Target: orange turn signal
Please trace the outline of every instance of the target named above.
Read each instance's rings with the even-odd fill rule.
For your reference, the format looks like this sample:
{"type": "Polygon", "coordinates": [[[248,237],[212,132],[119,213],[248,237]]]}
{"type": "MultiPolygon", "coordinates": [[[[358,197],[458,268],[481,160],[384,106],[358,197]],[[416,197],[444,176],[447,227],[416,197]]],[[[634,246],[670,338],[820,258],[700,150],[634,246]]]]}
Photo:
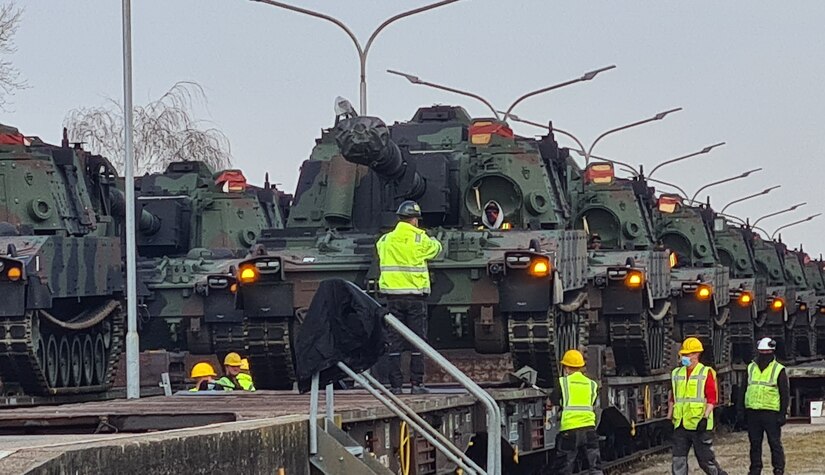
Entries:
{"type": "Polygon", "coordinates": [[[696,296],[698,300],[704,301],[709,300],[712,294],[712,287],[708,285],[703,285],[698,286],[696,292],[696,296]]]}
{"type": "Polygon", "coordinates": [[[640,271],[630,271],[627,275],[624,280],[625,284],[628,288],[635,289],[639,288],[643,285],[644,281],[644,274],[640,271]]]}
{"type": "Polygon", "coordinates": [[[12,267],[8,269],[7,274],[7,278],[12,281],[18,281],[22,276],[22,272],[21,268],[17,267],[12,267]]]}
{"type": "Polygon", "coordinates": [[[529,271],[530,274],[537,277],[545,277],[549,275],[550,271],[549,261],[542,259],[535,259],[531,264],[529,271]]]}
{"type": "Polygon", "coordinates": [[[781,310],[784,306],[784,300],[780,298],[777,297],[772,300],[771,304],[771,308],[776,311],[781,310]]]}
{"type": "Polygon", "coordinates": [[[239,273],[239,281],[244,284],[253,283],[258,280],[259,273],[256,267],[249,265],[240,268],[239,273]]]}

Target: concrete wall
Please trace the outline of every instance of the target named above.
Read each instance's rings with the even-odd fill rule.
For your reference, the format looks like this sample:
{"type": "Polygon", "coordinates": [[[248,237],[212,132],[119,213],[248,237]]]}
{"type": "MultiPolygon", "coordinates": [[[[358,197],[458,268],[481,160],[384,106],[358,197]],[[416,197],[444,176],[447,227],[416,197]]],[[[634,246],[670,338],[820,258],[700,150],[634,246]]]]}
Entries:
{"type": "Polygon", "coordinates": [[[103,442],[62,444],[35,446],[15,452],[0,460],[0,473],[9,474],[17,473],[39,475],[114,474],[161,475],[225,473],[229,475],[240,474],[278,474],[278,468],[285,468],[285,475],[309,475],[308,452],[308,429],[305,416],[286,416],[277,418],[219,424],[209,426],[156,433],[116,437],[103,442]]]}

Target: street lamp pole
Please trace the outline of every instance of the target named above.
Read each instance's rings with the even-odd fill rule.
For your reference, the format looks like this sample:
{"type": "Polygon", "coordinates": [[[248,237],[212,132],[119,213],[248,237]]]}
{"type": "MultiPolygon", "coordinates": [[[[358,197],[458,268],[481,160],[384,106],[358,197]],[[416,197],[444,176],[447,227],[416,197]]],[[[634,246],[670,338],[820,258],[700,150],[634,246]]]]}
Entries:
{"type": "Polygon", "coordinates": [[[539,89],[525,94],[516,99],[508,108],[503,117],[503,120],[506,121],[516,106],[524,100],[534,96],[580,82],[592,80],[597,74],[616,68],[616,65],[611,65],[599,69],[584,73],[581,77],[554,85],[539,89]]]}
{"type": "Polygon", "coordinates": [[[652,176],[658,169],[666,165],[671,164],[678,162],[700,155],[709,153],[713,149],[717,147],[725,145],[726,142],[722,142],[705,147],[699,151],[686,155],[671,159],[660,163],[654,167],[652,171],[648,175],[648,177],[652,176]]]}
{"type": "Polygon", "coordinates": [[[360,80],[359,85],[360,107],[360,114],[364,116],[367,112],[367,105],[366,64],[368,55],[373,42],[381,31],[394,22],[401,19],[442,6],[457,2],[458,0],[444,0],[401,13],[389,18],[380,24],[372,33],[363,48],[352,30],[341,21],[331,16],[311,10],[272,0],[250,0],[256,2],[261,3],[318,18],[331,22],[343,30],[349,37],[352,41],[358,53],[360,65],[360,80]]]}
{"type": "Polygon", "coordinates": [[[773,190],[781,187],[781,185],[776,185],[765,189],[760,192],[749,195],[732,201],[727,204],[721,209],[720,213],[724,213],[726,209],[735,204],[740,203],[744,201],[768,194],[769,192],[773,190]]]}
{"type": "MultiPolygon", "coordinates": [[[[645,177],[645,180],[652,182],[657,183],[664,185],[669,186],[679,191],[686,200],[688,199],[688,195],[684,189],[672,183],[656,179],[653,179],[649,177],[645,177]]],[[[692,205],[692,201],[691,203],[687,203],[688,205],[692,205]]]]}
{"type": "Polygon", "coordinates": [[[605,137],[614,133],[641,125],[651,122],[661,120],[671,113],[677,112],[683,109],[679,107],[659,113],[650,118],[639,121],[614,128],[604,132],[595,139],[585,154],[585,165],[588,166],[592,152],[596,145],[605,137]]]}
{"type": "Polygon", "coordinates": [[[794,205],[788,208],[765,215],[755,220],[751,226],[755,228],[758,224],[760,222],[765,219],[779,215],[794,211],[800,207],[806,205],[806,202],[802,202],[794,205]]]}
{"type": "Polygon", "coordinates": [[[133,138],[132,60],[131,35],[131,0],[122,0],[123,83],[124,105],[124,151],[126,218],[125,228],[126,238],[126,295],[127,317],[126,354],[127,398],[135,399],[140,397],[139,339],[137,327],[136,248],[135,215],[134,157],[133,138]]]}
{"type": "Polygon", "coordinates": [[[500,119],[500,118],[494,106],[487,100],[481,96],[470,92],[422,80],[417,76],[393,70],[387,70],[388,73],[403,77],[413,84],[417,85],[421,85],[473,98],[485,104],[491,111],[496,119],[500,119]]]}
{"type": "Polygon", "coordinates": [[[742,173],[739,175],[727,178],[706,184],[698,189],[695,194],[691,197],[690,201],[695,202],[696,198],[702,191],[711,187],[726,183],[745,178],[754,173],[762,170],[762,168],[757,168],[742,173]]]}
{"type": "Polygon", "coordinates": [[[773,240],[777,233],[782,230],[802,223],[810,221],[819,216],[823,213],[817,213],[806,218],[790,223],[784,225],[777,228],[770,236],[771,240],[773,240]]]}

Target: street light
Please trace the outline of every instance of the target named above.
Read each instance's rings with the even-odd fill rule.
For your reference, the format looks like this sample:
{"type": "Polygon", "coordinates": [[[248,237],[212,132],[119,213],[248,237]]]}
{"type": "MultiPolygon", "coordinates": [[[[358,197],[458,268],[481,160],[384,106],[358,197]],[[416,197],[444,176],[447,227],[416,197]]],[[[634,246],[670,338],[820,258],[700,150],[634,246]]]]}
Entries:
{"type": "Polygon", "coordinates": [[[360,105],[360,114],[365,115],[367,111],[366,88],[366,63],[369,51],[375,39],[381,31],[395,21],[442,6],[457,2],[458,0],[444,0],[401,13],[389,18],[380,24],[370,35],[364,47],[363,48],[352,30],[341,21],[333,17],[322,13],[307,9],[272,0],[251,0],[257,2],[326,20],[334,24],[340,28],[349,36],[356,48],[359,57],[360,67],[360,81],[359,85],[360,105]]]}
{"type": "Polygon", "coordinates": [[[613,65],[588,72],[575,79],[549,86],[529,92],[519,97],[512,103],[504,114],[503,120],[499,115],[501,112],[497,111],[490,102],[481,96],[470,92],[422,80],[418,76],[393,70],[387,70],[388,73],[403,77],[413,84],[428,86],[437,89],[446,91],[473,98],[482,102],[490,109],[496,119],[502,120],[506,121],[508,117],[514,117],[511,113],[515,106],[524,100],[531,97],[583,81],[589,81],[602,72],[614,69],[616,65],[613,65]]]}
{"type": "Polygon", "coordinates": [[[726,183],[745,178],[754,173],[762,170],[762,168],[757,168],[742,173],[739,175],[712,182],[700,187],[692,197],[691,202],[695,201],[697,196],[704,190],[711,187],[726,183]]]}
{"type": "Polygon", "coordinates": [[[817,213],[806,218],[790,223],[784,225],[777,228],[770,236],[771,240],[773,240],[777,233],[781,230],[809,221],[823,214],[821,213],[817,213]]]}
{"type": "MultiPolygon", "coordinates": [[[[688,195],[684,189],[672,183],[657,179],[653,179],[649,177],[645,177],[646,180],[651,182],[658,183],[664,185],[669,186],[679,191],[686,200],[688,200],[688,195]]],[[[687,205],[692,205],[692,202],[688,202],[687,205]]]]}
{"type": "Polygon", "coordinates": [[[727,208],[734,204],[740,203],[747,200],[751,199],[768,194],[769,192],[773,190],[781,187],[781,185],[776,185],[765,189],[760,192],[749,195],[732,201],[727,204],[721,209],[720,213],[724,213],[727,208]]]}
{"type": "Polygon", "coordinates": [[[124,113],[124,151],[126,218],[125,228],[126,240],[126,300],[127,312],[126,357],[127,399],[135,399],[140,397],[139,343],[139,336],[137,330],[137,305],[135,205],[133,129],[132,74],[131,21],[131,0],[122,0],[122,42],[124,113]]]}
{"type": "Polygon", "coordinates": [[[803,202],[794,205],[788,208],[765,215],[755,220],[751,226],[755,228],[758,224],[760,222],[765,219],[790,212],[791,212],[808,203],[803,202]]]}
{"type": "Polygon", "coordinates": [[[725,145],[725,142],[721,142],[716,144],[708,146],[699,151],[686,155],[671,159],[660,163],[654,167],[652,171],[648,175],[648,177],[652,176],[655,172],[657,170],[663,166],[685,160],[689,158],[700,155],[709,153],[713,149],[720,146],[725,145]]]}
{"type": "Polygon", "coordinates": [[[554,85],[536,90],[523,95],[517,99],[512,103],[504,114],[503,120],[506,121],[515,107],[524,100],[530,97],[544,93],[552,90],[561,88],[576,83],[590,80],[600,73],[616,68],[615,64],[585,73],[581,77],[554,85]]]}
{"type": "Polygon", "coordinates": [[[592,152],[597,143],[605,137],[614,133],[651,122],[661,120],[671,113],[677,112],[683,109],[679,107],[659,113],[650,118],[639,121],[614,128],[604,132],[595,139],[585,154],[585,165],[588,166],[592,152]]]}

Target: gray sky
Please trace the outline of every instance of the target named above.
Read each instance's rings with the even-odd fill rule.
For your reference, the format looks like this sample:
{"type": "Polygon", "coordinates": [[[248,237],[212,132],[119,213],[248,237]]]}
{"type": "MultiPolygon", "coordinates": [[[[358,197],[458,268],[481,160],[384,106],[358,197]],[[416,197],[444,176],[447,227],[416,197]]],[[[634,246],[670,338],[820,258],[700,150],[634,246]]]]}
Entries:
{"type": "MultiPolygon", "coordinates": [[[[729,210],[751,218],[806,200],[808,205],[795,213],[763,221],[768,230],[822,210],[825,91],[825,2],[814,0],[787,2],[752,0],[725,1],[520,1],[466,0],[392,24],[376,41],[368,63],[370,113],[390,122],[409,119],[417,107],[434,103],[459,103],[478,116],[489,115],[481,104],[415,85],[383,72],[389,68],[417,74],[423,79],[472,90],[502,108],[524,92],[573,78],[586,71],[614,63],[619,67],[593,80],[526,101],[515,113],[543,123],[549,119],[588,143],[603,131],[679,105],[685,110],[664,120],[604,139],[594,153],[647,166],[725,140],[729,144],[703,157],[661,169],[656,178],[675,181],[692,193],[702,184],[762,166],[761,174],[713,190],[712,201],[718,206],[773,184],[784,185],[766,197],[733,207],[729,210]]],[[[307,157],[321,128],[333,124],[333,99],[340,94],[358,105],[358,62],[351,41],[334,24],[244,0],[133,0],[135,101],[146,102],[182,79],[200,82],[209,96],[208,110],[201,113],[229,136],[235,163],[254,182],[261,183],[264,171],[292,192],[300,163],[307,157]]],[[[55,142],[66,110],[79,106],[92,106],[122,95],[120,2],[112,0],[24,0],[25,14],[17,38],[18,51],[13,59],[31,87],[17,94],[2,121],[55,142]]],[[[294,2],[342,18],[364,42],[373,28],[388,16],[428,2],[372,0],[322,1],[294,2]]],[[[824,218],[782,232],[791,247],[803,242],[811,254],[825,251],[818,238],[825,235],[824,218]]],[[[530,136],[540,131],[516,124],[516,131],[530,136]]]]}

